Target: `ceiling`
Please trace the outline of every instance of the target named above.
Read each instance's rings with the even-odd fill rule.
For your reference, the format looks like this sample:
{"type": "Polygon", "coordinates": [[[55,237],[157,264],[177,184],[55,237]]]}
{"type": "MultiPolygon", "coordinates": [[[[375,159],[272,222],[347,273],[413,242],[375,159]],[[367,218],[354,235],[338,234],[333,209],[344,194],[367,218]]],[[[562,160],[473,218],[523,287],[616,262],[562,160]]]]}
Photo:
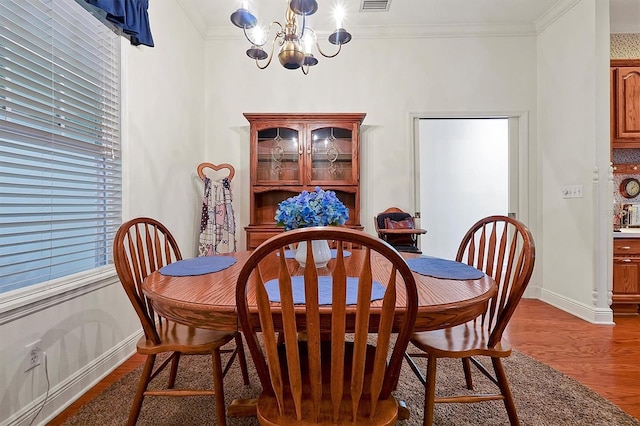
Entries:
{"type": "MultiPolygon", "coordinates": [[[[339,2],[345,7],[346,13],[344,27],[356,34],[353,28],[368,27],[410,28],[410,27],[439,27],[472,26],[476,27],[519,28],[524,32],[528,28],[532,33],[540,22],[555,16],[563,10],[575,4],[577,0],[390,0],[388,11],[359,11],[362,0],[335,0],[333,1],[319,1],[319,10],[310,20],[310,25],[317,28],[332,27],[331,7],[339,2]]],[[[230,15],[242,4],[241,0],[179,0],[183,5],[198,28],[205,34],[221,35],[238,30],[230,23],[230,15]]],[[[640,32],[640,0],[610,0],[611,32],[640,32]]],[[[284,21],[285,0],[247,0],[248,7],[258,18],[269,22],[275,20],[284,21]]]]}

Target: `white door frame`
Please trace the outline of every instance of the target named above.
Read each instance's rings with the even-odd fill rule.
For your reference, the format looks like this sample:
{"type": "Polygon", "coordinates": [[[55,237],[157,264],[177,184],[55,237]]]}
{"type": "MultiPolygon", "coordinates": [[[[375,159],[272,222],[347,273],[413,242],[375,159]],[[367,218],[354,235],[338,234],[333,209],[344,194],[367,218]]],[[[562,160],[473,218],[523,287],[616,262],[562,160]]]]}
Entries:
{"type": "Polygon", "coordinates": [[[411,138],[413,142],[414,162],[413,168],[414,180],[414,212],[418,212],[421,204],[420,191],[420,159],[419,120],[433,118],[509,118],[509,160],[510,164],[517,164],[517,176],[510,177],[509,198],[509,212],[515,212],[518,219],[525,223],[530,227],[536,228],[535,224],[530,224],[530,218],[535,217],[529,209],[529,165],[528,112],[524,111],[498,112],[434,112],[410,113],[410,122],[411,138]]]}
{"type": "MultiPolygon", "coordinates": [[[[510,176],[509,199],[509,211],[516,213],[519,220],[526,224],[538,240],[542,239],[537,231],[539,227],[537,222],[536,203],[530,202],[535,186],[535,176],[530,176],[529,157],[529,122],[528,111],[476,111],[472,112],[416,112],[410,113],[410,119],[409,128],[411,133],[410,137],[413,142],[414,156],[413,172],[414,176],[414,212],[418,212],[421,204],[420,189],[420,158],[419,119],[429,118],[509,118],[509,144],[510,148],[509,159],[510,164],[517,164],[517,176],[510,176]]],[[[524,296],[538,299],[542,298],[542,287],[537,274],[534,274],[524,296]]],[[[542,247],[542,241],[537,241],[542,247]]]]}

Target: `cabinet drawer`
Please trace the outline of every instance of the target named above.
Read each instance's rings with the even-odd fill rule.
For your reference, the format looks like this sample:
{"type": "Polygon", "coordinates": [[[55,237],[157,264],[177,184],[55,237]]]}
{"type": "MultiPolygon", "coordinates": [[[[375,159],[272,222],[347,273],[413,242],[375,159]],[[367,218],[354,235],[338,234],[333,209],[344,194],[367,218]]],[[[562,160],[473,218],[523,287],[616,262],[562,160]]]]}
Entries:
{"type": "Polygon", "coordinates": [[[246,230],[246,240],[247,250],[252,250],[256,248],[265,241],[270,238],[283,232],[284,232],[284,228],[269,228],[249,229],[245,228],[246,230]]]}
{"type": "Polygon", "coordinates": [[[616,238],[613,242],[613,254],[622,256],[635,255],[640,255],[640,239],[624,239],[616,238]]]}

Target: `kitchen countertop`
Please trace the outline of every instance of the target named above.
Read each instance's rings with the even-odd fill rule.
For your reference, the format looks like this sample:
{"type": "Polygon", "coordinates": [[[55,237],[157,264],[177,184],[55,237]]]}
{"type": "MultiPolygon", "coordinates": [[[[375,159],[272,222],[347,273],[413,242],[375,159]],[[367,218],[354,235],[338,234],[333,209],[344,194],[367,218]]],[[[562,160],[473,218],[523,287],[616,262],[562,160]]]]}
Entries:
{"type": "Polygon", "coordinates": [[[614,239],[621,238],[640,238],[640,228],[621,228],[620,232],[613,232],[613,237],[614,239]]]}

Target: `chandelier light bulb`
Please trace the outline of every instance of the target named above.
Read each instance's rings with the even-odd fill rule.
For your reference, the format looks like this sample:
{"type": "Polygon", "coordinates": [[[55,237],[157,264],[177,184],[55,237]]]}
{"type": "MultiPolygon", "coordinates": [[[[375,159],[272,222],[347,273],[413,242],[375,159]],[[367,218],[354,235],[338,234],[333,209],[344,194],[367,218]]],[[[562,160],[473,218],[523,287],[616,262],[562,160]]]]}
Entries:
{"type": "Polygon", "coordinates": [[[268,35],[264,27],[259,25],[251,29],[251,34],[252,40],[254,40],[256,45],[263,46],[265,43],[268,35]]]}
{"type": "Polygon", "coordinates": [[[338,29],[342,28],[344,18],[345,14],[344,8],[340,5],[339,5],[335,7],[333,15],[336,23],[336,29],[338,29]]]}
{"type": "Polygon", "coordinates": [[[314,42],[313,37],[308,31],[304,36],[302,41],[303,43],[304,48],[304,52],[307,54],[311,54],[312,52],[313,44],[314,42]]]}

